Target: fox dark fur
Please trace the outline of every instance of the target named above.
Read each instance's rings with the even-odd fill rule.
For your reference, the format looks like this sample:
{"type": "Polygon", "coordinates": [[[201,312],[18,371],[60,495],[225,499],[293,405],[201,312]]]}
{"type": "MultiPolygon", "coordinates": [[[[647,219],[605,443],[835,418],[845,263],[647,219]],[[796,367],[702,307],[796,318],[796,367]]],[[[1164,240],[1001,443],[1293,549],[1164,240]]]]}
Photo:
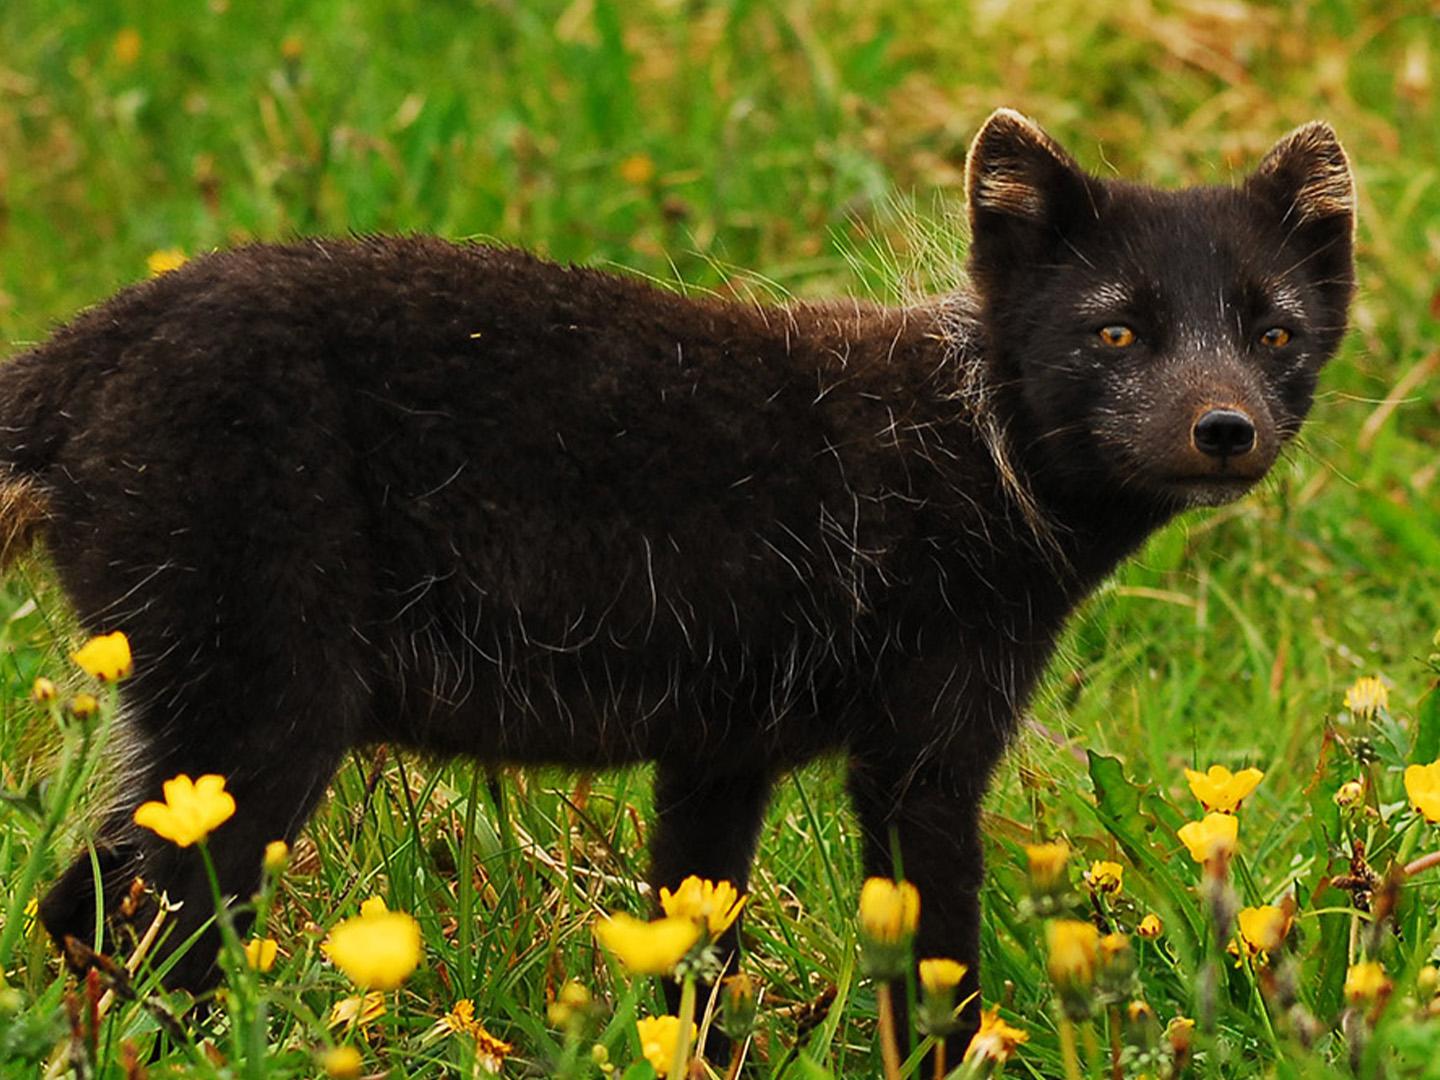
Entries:
{"type": "MultiPolygon", "coordinates": [[[[631,277],[549,264],[521,252],[420,237],[305,241],[215,253],[116,295],[0,368],[0,454],[9,549],[41,533],[84,628],[128,634],[137,673],[123,688],[135,768],[95,842],[109,909],[136,874],[184,904],[172,940],[183,940],[211,907],[198,860],[130,823],[134,809],[173,774],[223,773],[239,810],[211,839],[223,891],[250,896],[266,841],[297,836],[347,749],[380,742],[506,763],[657,764],[652,881],[672,886],[690,872],[744,884],[771,785],[780,773],[824,753],[845,755],[869,873],[892,873],[892,835],[922,901],[917,953],[962,959],[977,990],[982,795],[1069,613],[1119,561],[1179,510],[1236,499],[1266,473],[1309,410],[1319,371],[1341,341],[1352,287],[1353,189],[1347,160],[1331,129],[1316,122],[1289,134],[1239,185],[1168,192],[1090,176],[1028,119],[1002,109],[978,132],[968,160],[969,283],[954,294],[896,309],[849,301],[769,307],[678,295],[631,277]]],[[[57,881],[39,909],[52,935],[91,940],[97,904],[88,854],[57,881]]],[[[199,987],[214,977],[214,943],[181,957],[171,981],[199,987]]]]}

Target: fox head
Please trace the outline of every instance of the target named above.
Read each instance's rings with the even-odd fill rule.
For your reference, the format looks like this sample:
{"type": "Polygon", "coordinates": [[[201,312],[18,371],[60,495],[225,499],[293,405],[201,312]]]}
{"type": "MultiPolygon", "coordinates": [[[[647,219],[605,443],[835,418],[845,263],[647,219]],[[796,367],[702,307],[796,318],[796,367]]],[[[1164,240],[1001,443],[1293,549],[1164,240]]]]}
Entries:
{"type": "Polygon", "coordinates": [[[1267,472],[1310,408],[1319,371],[1340,344],[1353,287],[1354,188],[1348,160],[1330,126],[1310,122],[1279,141],[1240,184],[1167,191],[1087,175],[1052,138],[1019,113],[1002,109],[991,116],[972,142],[967,163],[967,200],[972,233],[969,270],[981,301],[992,378],[1014,404],[1007,415],[1012,443],[1036,485],[1092,497],[1121,493],[1167,509],[1224,503],[1241,495],[1267,472]]]}

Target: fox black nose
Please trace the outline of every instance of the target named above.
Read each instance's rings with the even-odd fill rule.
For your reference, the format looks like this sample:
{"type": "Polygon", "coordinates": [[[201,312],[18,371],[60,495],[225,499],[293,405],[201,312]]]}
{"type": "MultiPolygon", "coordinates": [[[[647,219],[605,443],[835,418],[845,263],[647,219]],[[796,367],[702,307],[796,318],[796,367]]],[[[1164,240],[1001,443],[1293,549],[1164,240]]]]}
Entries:
{"type": "Polygon", "coordinates": [[[1253,422],[1245,413],[1234,409],[1211,409],[1203,414],[1194,424],[1192,436],[1195,447],[1206,455],[1222,459],[1244,455],[1254,447],[1256,434],[1253,422]]]}

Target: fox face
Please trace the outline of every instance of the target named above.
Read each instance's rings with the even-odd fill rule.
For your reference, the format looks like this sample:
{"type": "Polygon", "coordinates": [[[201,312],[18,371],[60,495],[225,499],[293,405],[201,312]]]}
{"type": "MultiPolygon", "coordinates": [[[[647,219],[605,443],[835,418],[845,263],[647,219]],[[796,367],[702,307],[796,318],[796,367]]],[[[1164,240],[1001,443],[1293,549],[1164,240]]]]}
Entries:
{"type": "Polygon", "coordinates": [[[1312,122],[1281,140],[1239,186],[1163,191],[1088,176],[1055,142],[1019,114],[1001,111],[975,137],[967,168],[972,235],[970,271],[979,291],[996,382],[1011,394],[1014,442],[1037,486],[1087,497],[1101,491],[1134,498],[1163,511],[1230,502],[1264,476],[1309,411],[1319,371],[1338,346],[1353,285],[1353,182],[1344,152],[1329,126],[1312,122]]]}

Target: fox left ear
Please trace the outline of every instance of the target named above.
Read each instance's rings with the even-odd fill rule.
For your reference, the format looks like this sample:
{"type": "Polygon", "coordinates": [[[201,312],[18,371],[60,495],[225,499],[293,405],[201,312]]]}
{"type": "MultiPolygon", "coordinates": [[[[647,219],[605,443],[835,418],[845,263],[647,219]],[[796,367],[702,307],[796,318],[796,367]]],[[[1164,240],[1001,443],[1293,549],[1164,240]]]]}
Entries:
{"type": "Polygon", "coordinates": [[[1333,129],[1324,122],[1314,121],[1296,129],[1277,142],[1267,154],[1250,178],[1249,186],[1266,196],[1282,209],[1286,223],[1303,226],[1325,221],[1353,228],[1355,208],[1354,182],[1348,159],[1333,129]]]}

